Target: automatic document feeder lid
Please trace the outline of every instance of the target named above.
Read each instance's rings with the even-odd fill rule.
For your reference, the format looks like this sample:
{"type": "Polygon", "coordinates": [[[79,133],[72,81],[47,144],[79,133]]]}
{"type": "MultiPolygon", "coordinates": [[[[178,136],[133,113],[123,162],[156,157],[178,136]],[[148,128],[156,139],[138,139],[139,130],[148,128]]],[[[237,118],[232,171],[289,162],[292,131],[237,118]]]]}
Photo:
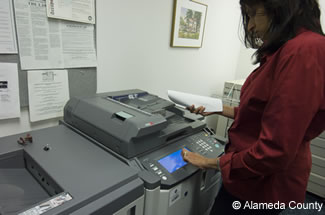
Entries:
{"type": "Polygon", "coordinates": [[[88,97],[78,97],[70,99],[66,105],[64,111],[64,121],[70,125],[114,151],[127,158],[131,158],[157,148],[168,142],[172,142],[176,138],[198,131],[205,127],[205,123],[201,121],[201,118],[184,110],[175,107],[175,104],[167,100],[163,99],[144,91],[135,89],[131,90],[103,93],[88,97]]]}
{"type": "Polygon", "coordinates": [[[93,97],[81,98],[73,98],[69,100],[65,107],[65,113],[64,120],[70,124],[74,125],[78,128],[82,124],[76,122],[77,118],[81,120],[85,123],[103,131],[108,132],[118,139],[129,143],[133,137],[141,137],[159,131],[168,126],[165,118],[160,115],[154,115],[149,113],[123,104],[107,96],[102,97],[97,95],[93,97]]]}

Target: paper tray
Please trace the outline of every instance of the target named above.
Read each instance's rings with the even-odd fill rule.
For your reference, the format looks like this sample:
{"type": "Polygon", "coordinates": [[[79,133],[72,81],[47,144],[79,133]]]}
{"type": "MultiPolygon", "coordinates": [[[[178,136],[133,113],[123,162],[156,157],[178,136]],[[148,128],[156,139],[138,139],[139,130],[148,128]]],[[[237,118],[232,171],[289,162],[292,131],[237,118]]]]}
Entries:
{"type": "Polygon", "coordinates": [[[31,207],[33,205],[50,197],[47,193],[28,171],[27,169],[23,168],[9,168],[7,169],[0,169],[0,215],[6,215],[17,214],[18,211],[31,207]]]}

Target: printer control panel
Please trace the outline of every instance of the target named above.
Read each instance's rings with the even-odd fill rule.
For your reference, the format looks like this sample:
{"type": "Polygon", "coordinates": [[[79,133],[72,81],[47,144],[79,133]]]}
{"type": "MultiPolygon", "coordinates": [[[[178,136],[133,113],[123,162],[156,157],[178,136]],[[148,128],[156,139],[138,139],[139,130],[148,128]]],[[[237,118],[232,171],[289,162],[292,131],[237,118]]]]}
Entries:
{"type": "Polygon", "coordinates": [[[214,157],[222,155],[219,153],[223,153],[223,146],[220,141],[219,141],[205,132],[200,132],[200,133],[190,136],[187,141],[190,143],[192,149],[193,147],[194,149],[193,151],[198,153],[204,156],[209,157],[214,157]]]}
{"type": "Polygon", "coordinates": [[[200,132],[182,139],[170,144],[169,145],[144,156],[139,158],[140,161],[145,168],[146,169],[161,178],[161,185],[164,189],[172,186],[178,183],[182,180],[185,179],[197,171],[198,171],[198,168],[185,162],[182,157],[181,154],[182,149],[184,148],[190,151],[198,153],[206,157],[212,158],[220,156],[224,153],[224,145],[219,141],[212,135],[205,131],[200,131],[200,132]]]}

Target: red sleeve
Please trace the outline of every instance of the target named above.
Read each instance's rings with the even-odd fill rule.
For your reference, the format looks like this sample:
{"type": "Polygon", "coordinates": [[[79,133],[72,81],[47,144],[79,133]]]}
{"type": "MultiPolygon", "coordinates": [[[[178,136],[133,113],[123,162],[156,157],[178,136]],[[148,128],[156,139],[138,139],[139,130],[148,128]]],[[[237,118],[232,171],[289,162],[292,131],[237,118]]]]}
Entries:
{"type": "Polygon", "coordinates": [[[220,158],[220,164],[223,180],[229,182],[235,179],[245,179],[258,176],[272,174],[272,173],[285,170],[295,158],[299,147],[302,142],[308,126],[319,109],[324,95],[324,68],[320,65],[321,57],[310,53],[304,55],[300,53],[293,53],[282,57],[276,66],[274,71],[274,77],[271,94],[264,109],[261,125],[261,130],[258,140],[250,145],[252,146],[243,151],[227,153],[220,158]]]}

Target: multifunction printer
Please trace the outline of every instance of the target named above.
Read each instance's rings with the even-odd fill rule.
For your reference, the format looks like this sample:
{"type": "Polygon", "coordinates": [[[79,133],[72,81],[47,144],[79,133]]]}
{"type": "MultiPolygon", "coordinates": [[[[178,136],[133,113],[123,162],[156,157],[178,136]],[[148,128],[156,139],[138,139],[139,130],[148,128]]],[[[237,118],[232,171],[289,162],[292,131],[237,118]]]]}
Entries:
{"type": "Polygon", "coordinates": [[[64,109],[64,124],[79,134],[100,147],[109,154],[114,156],[138,172],[138,177],[144,182],[144,214],[149,215],[201,215],[208,214],[221,183],[220,173],[216,170],[201,170],[194,166],[187,163],[182,159],[181,152],[183,148],[211,158],[220,156],[224,150],[224,142],[218,140],[211,130],[207,128],[202,116],[193,114],[169,101],[142,90],[135,89],[129,90],[97,94],[92,96],[76,97],[69,100],[64,109]]]}

